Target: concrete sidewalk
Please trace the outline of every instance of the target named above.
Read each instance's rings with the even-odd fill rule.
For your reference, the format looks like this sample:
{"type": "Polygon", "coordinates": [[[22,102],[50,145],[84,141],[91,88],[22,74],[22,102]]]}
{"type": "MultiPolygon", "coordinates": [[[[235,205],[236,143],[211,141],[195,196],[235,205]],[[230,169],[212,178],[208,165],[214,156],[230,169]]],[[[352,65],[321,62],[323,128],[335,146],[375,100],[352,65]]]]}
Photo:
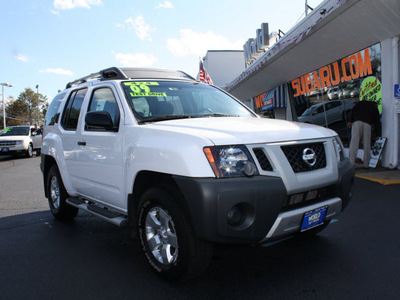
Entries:
{"type": "Polygon", "coordinates": [[[400,170],[396,168],[397,169],[391,169],[385,168],[380,166],[373,169],[373,168],[368,169],[364,169],[361,164],[356,164],[356,170],[355,168],[356,177],[369,180],[372,181],[377,182],[384,185],[399,184],[400,184],[400,170]]]}

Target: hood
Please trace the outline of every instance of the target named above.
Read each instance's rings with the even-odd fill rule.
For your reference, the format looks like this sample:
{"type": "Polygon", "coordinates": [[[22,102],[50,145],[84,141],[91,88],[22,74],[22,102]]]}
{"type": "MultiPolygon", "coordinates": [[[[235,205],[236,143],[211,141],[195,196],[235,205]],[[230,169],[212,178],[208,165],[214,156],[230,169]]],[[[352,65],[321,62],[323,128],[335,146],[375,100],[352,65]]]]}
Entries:
{"type": "Polygon", "coordinates": [[[22,140],[31,138],[29,136],[21,135],[15,135],[13,136],[0,136],[0,141],[7,141],[22,140]]]}
{"type": "Polygon", "coordinates": [[[149,126],[153,129],[171,131],[178,133],[193,135],[208,139],[215,145],[251,144],[266,143],[281,142],[297,140],[305,140],[322,138],[336,136],[335,132],[324,127],[301,123],[281,120],[260,118],[245,118],[221,117],[219,118],[209,118],[185,119],[159,122],[141,126],[149,126]]]}

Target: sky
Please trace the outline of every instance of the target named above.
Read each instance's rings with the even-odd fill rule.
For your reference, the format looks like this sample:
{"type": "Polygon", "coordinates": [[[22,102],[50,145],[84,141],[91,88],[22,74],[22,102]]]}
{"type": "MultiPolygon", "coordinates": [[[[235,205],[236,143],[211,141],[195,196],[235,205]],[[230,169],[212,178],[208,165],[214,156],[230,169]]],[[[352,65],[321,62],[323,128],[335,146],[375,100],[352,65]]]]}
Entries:
{"type": "MultiPolygon", "coordinates": [[[[12,96],[15,100],[26,88],[37,89],[51,101],[59,90],[63,90],[67,83],[74,80],[109,67],[148,67],[181,70],[194,77],[198,74],[199,58],[205,56],[208,50],[243,50],[244,43],[250,38],[255,38],[257,29],[261,28],[261,23],[269,23],[269,32],[281,30],[285,33],[304,17],[305,7],[305,0],[221,0],[217,1],[206,0],[26,0],[0,0],[1,9],[0,24],[0,83],[11,83],[14,87],[5,87],[5,98],[12,96]]],[[[308,0],[308,5],[315,9],[323,0],[308,0]]]]}

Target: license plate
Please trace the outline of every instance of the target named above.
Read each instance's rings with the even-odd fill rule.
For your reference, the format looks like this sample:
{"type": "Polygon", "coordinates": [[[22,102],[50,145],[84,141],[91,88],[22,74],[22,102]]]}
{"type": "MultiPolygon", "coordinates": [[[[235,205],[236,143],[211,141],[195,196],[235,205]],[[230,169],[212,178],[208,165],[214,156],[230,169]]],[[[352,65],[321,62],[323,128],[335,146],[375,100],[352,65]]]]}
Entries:
{"type": "Polygon", "coordinates": [[[8,152],[9,150],[9,148],[1,148],[1,152],[8,152]]]}
{"type": "Polygon", "coordinates": [[[328,206],[325,206],[305,213],[303,219],[301,228],[301,232],[308,230],[323,224],[325,220],[325,217],[327,212],[328,206]]]}

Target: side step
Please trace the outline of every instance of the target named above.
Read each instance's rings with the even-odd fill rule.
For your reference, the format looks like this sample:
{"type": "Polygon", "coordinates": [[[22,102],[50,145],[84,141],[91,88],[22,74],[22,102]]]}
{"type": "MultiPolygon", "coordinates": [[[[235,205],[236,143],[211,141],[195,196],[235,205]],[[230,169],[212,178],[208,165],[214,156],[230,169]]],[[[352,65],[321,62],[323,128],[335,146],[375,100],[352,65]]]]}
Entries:
{"type": "Polygon", "coordinates": [[[91,203],[89,204],[79,198],[71,197],[65,201],[70,205],[94,215],[99,217],[109,222],[121,227],[128,225],[128,221],[126,216],[110,209],[96,205],[91,203]]]}

